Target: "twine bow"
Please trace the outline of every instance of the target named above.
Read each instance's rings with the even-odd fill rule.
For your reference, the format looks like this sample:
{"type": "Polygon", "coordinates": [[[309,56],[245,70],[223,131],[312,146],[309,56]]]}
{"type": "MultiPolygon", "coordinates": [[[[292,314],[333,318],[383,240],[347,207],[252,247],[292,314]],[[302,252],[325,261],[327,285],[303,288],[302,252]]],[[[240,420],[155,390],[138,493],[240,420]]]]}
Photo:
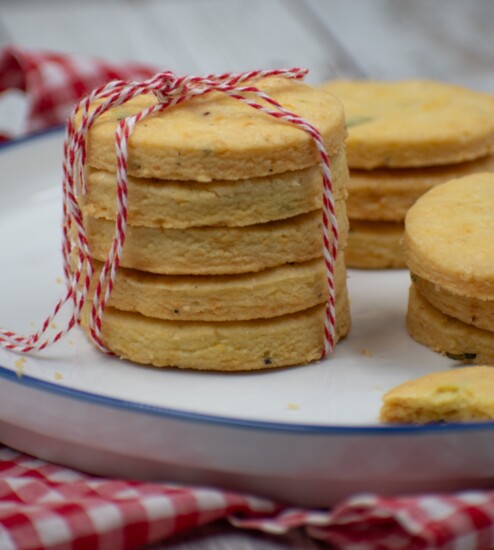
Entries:
{"type": "Polygon", "coordinates": [[[113,241],[92,297],[92,305],[89,323],[89,332],[96,345],[103,351],[107,352],[101,338],[102,316],[112,291],[125,240],[127,221],[127,174],[128,142],[135,126],[140,120],[187,100],[216,91],[223,93],[271,116],[292,123],[308,133],[312,138],[320,155],[323,184],[323,244],[329,294],[325,317],[324,356],[333,350],[335,337],[335,314],[334,263],[337,255],[338,235],[333,196],[329,160],[322,137],[317,129],[306,120],[289,111],[251,83],[268,76],[279,76],[292,79],[302,79],[307,73],[306,69],[295,68],[287,70],[252,71],[247,73],[180,77],[169,71],[158,74],[145,82],[114,81],[98,88],[74,107],[67,124],[64,146],[63,175],[63,256],[66,293],[57,303],[52,313],[44,322],[40,330],[30,336],[22,336],[4,329],[0,329],[0,347],[22,353],[43,349],[56,342],[72,329],[80,321],[81,311],[88,297],[94,269],[77,195],[85,193],[84,167],[86,158],[86,138],[91,127],[98,117],[110,109],[126,102],[138,95],[151,92],[155,94],[158,100],[156,104],[134,115],[122,119],[118,124],[115,136],[117,159],[117,214],[113,241]],[[50,337],[46,337],[46,332],[64,305],[69,302],[73,304],[72,313],[66,327],[50,337]],[[75,270],[71,266],[71,254],[74,250],[77,256],[75,270]],[[252,94],[265,101],[268,105],[262,105],[251,99],[252,94]],[[80,124],[76,124],[76,115],[81,117],[80,124]],[[90,110],[97,100],[97,106],[90,110]]]}

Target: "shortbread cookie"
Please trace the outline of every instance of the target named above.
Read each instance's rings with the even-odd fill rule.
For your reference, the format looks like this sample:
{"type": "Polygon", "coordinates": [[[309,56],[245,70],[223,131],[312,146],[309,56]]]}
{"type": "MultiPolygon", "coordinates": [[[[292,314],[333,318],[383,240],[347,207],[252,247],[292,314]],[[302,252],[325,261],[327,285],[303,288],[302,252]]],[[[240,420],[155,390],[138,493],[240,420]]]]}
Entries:
{"type": "MultiPolygon", "coordinates": [[[[240,275],[206,276],[180,276],[158,275],[130,269],[119,268],[109,305],[119,310],[135,312],[158,319],[179,320],[185,321],[194,320],[212,321],[243,320],[274,317],[305,309],[327,301],[328,297],[328,288],[326,270],[323,259],[319,258],[303,263],[286,264],[256,273],[248,273],[240,275]]],[[[341,293],[346,283],[346,274],[344,253],[340,252],[335,265],[334,281],[336,294],[341,293]]],[[[96,265],[95,282],[99,276],[102,263],[96,265]]]]}
{"type": "Polygon", "coordinates": [[[407,264],[412,272],[456,294],[484,299],[494,299],[494,205],[494,173],[485,173],[454,180],[436,187],[420,198],[408,212],[405,224],[406,228],[404,241],[407,264]]]}
{"type": "MultiPolygon", "coordinates": [[[[137,177],[203,181],[240,179],[266,176],[304,168],[319,163],[320,159],[316,146],[308,133],[293,124],[270,116],[220,92],[214,92],[197,97],[145,119],[137,124],[129,142],[128,174],[137,177]]],[[[340,149],[346,133],[343,109],[339,101],[329,94],[303,83],[283,78],[272,77],[252,83],[285,107],[314,125],[323,137],[327,151],[330,156],[340,149]]],[[[155,104],[157,100],[153,94],[139,96],[99,117],[89,132],[87,163],[94,168],[116,172],[115,133],[119,120],[137,113],[155,104]]],[[[265,101],[250,93],[248,98],[266,106],[265,101]]]]}
{"type": "MultiPolygon", "coordinates": [[[[244,226],[287,218],[322,208],[322,179],[320,166],[315,165],[306,169],[260,178],[232,181],[184,182],[128,177],[128,224],[151,227],[184,228],[196,226],[244,226]]],[[[78,199],[86,215],[99,218],[116,219],[116,175],[110,172],[91,169],[87,171],[86,184],[87,193],[78,199]]],[[[346,199],[348,172],[343,149],[331,161],[334,200],[346,199]]]]}
{"type": "Polygon", "coordinates": [[[445,314],[460,320],[464,322],[489,331],[494,331],[494,300],[484,300],[473,297],[457,295],[412,273],[412,279],[416,287],[424,298],[432,305],[445,314]]]}
{"type": "Polygon", "coordinates": [[[345,254],[346,262],[347,266],[352,268],[369,269],[401,268],[406,267],[405,261],[401,245],[401,241],[403,237],[404,227],[403,223],[383,222],[368,222],[357,220],[350,220],[350,229],[345,254]]]}
{"type": "Polygon", "coordinates": [[[403,221],[409,208],[415,203],[418,198],[433,187],[457,177],[461,177],[479,172],[494,171],[494,155],[489,155],[480,159],[453,165],[439,166],[422,168],[400,169],[352,170],[348,188],[347,208],[349,217],[356,220],[377,221],[403,221]]]}
{"type": "Polygon", "coordinates": [[[481,157],[494,152],[494,98],[489,95],[445,83],[415,80],[391,82],[362,81],[336,81],[325,84],[322,88],[332,93],[341,100],[344,106],[349,134],[346,144],[349,168],[373,169],[379,167],[412,167],[451,164],[481,157]]]}
{"type": "MultiPolygon", "coordinates": [[[[102,327],[102,339],[105,345],[118,356],[139,363],[163,367],[167,366],[203,370],[233,371],[256,370],[309,363],[321,357],[323,346],[324,304],[289,315],[259,320],[229,322],[163,321],[133,313],[123,312],[109,307],[105,309],[102,327]]],[[[347,333],[350,325],[348,303],[345,290],[337,302],[337,334],[339,338],[347,333]]],[[[87,331],[88,308],[81,322],[87,331]]]]}
{"type": "Polygon", "coordinates": [[[410,290],[407,317],[407,328],[411,337],[422,344],[453,359],[481,364],[494,364],[494,332],[487,331],[465,323],[457,319],[446,315],[431,305],[413,285],[410,290]]]}
{"type": "Polygon", "coordinates": [[[408,381],[388,392],[383,398],[383,403],[380,413],[381,422],[394,423],[410,423],[421,424],[443,422],[465,422],[494,420],[494,368],[487,366],[457,368],[441,372],[432,373],[413,380],[408,381]]]}
{"type": "MultiPolygon", "coordinates": [[[[173,274],[228,274],[258,271],[286,263],[307,261],[322,255],[322,219],[320,210],[286,220],[242,227],[208,227],[181,229],[169,229],[128,226],[120,266],[154,273],[173,274]]],[[[105,261],[114,233],[114,222],[98,218],[87,217],[84,221],[92,257],[101,261],[105,261]]],[[[345,203],[341,201],[337,203],[339,212],[338,218],[341,243],[345,242],[348,229],[346,226],[345,203]]]]}

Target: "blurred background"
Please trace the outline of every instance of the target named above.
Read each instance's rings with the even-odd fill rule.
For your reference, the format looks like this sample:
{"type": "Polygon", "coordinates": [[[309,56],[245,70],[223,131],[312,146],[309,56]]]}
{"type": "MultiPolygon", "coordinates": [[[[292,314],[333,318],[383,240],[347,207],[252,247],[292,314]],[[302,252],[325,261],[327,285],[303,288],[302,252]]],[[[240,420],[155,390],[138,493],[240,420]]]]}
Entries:
{"type": "MultiPolygon", "coordinates": [[[[10,44],[36,49],[45,49],[100,57],[112,61],[135,60],[153,65],[160,70],[170,69],[180,74],[194,74],[301,66],[309,69],[308,81],[315,84],[336,77],[390,79],[421,77],[453,82],[494,93],[494,56],[492,52],[492,28],[494,20],[494,0],[326,0],[0,0],[0,47],[10,44]]],[[[0,129],[15,135],[21,134],[25,105],[19,91],[0,94],[0,129]]]]}
{"type": "MultiPolygon", "coordinates": [[[[180,74],[194,74],[301,66],[309,69],[308,81],[315,84],[336,77],[390,79],[417,77],[443,80],[494,93],[494,56],[492,52],[492,27],[494,20],[494,0],[326,0],[0,0],[0,47],[11,44],[25,47],[96,56],[112,61],[134,60],[154,65],[160,70],[170,69],[180,74]]],[[[22,93],[11,92],[0,95],[0,128],[16,135],[22,132],[24,109],[22,93]]]]}
{"type": "MultiPolygon", "coordinates": [[[[100,57],[110,61],[140,61],[156,66],[157,70],[171,69],[179,74],[194,74],[301,66],[309,69],[308,81],[316,84],[335,77],[354,78],[396,79],[419,77],[447,81],[494,93],[494,56],[492,52],[492,28],[494,20],[494,0],[325,0],[0,0],[0,47],[11,44],[34,49],[45,49],[100,57]]],[[[15,136],[22,134],[26,100],[19,91],[0,94],[0,130],[15,136]]]]}
{"type": "Polygon", "coordinates": [[[492,53],[492,30],[494,19],[494,2],[490,0],[283,0],[0,0],[0,46],[12,43],[27,47],[49,49],[100,56],[110,60],[139,60],[181,73],[198,74],[231,70],[302,66],[310,69],[309,81],[316,83],[336,76],[385,78],[426,77],[461,83],[479,89],[494,92],[494,57],[492,53]]]}

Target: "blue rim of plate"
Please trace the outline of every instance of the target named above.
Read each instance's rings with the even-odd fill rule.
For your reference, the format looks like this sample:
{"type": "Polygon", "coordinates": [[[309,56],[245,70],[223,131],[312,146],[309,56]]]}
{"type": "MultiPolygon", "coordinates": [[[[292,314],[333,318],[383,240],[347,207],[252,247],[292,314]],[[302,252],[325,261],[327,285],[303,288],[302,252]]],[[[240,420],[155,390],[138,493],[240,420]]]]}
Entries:
{"type": "MultiPolygon", "coordinates": [[[[64,398],[73,398],[87,403],[155,416],[163,417],[173,420],[210,424],[221,426],[264,431],[303,433],[309,435],[339,435],[343,436],[374,435],[416,435],[478,431],[494,430],[494,422],[450,423],[446,424],[416,425],[366,425],[344,426],[309,424],[294,424],[277,422],[253,420],[191,412],[140,403],[96,394],[59,385],[27,375],[20,376],[13,370],[0,365],[0,378],[41,391],[52,393],[64,398]]],[[[52,128],[9,141],[0,144],[0,152],[22,144],[62,132],[64,126],[57,126],[52,128]]]]}
{"type": "Polygon", "coordinates": [[[14,147],[25,143],[31,141],[49,136],[55,134],[62,133],[66,127],[63,125],[56,125],[48,129],[36,131],[28,134],[24,136],[12,139],[13,140],[5,141],[0,143],[0,151],[14,147]]]}

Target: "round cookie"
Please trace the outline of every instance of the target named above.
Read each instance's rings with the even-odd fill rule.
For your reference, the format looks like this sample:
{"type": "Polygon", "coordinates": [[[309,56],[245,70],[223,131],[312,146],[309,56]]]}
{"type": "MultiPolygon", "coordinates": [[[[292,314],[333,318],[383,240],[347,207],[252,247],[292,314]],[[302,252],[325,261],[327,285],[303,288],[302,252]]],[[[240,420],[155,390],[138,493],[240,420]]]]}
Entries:
{"type": "MultiPolygon", "coordinates": [[[[203,275],[254,272],[290,262],[302,262],[322,256],[322,219],[320,210],[285,220],[242,227],[207,227],[180,229],[149,228],[136,226],[127,226],[126,238],[120,265],[126,267],[154,273],[203,275]]],[[[92,257],[101,261],[105,261],[114,233],[114,222],[99,218],[86,217],[84,222],[92,257]]],[[[345,242],[348,229],[344,202],[337,202],[337,213],[341,243],[345,242]]]]}
{"type": "Polygon", "coordinates": [[[492,237],[494,233],[494,173],[486,173],[473,175],[448,182],[432,189],[417,201],[406,215],[404,243],[407,264],[412,272],[456,294],[463,296],[471,296],[481,299],[494,299],[494,241],[492,237]]]}
{"type": "MultiPolygon", "coordinates": [[[[259,320],[229,322],[165,321],[147,317],[134,313],[122,312],[113,308],[106,308],[103,316],[102,339],[105,345],[118,356],[139,363],[161,367],[170,366],[200,370],[231,371],[257,370],[308,363],[321,357],[323,346],[324,304],[289,315],[259,320]]],[[[339,339],[348,333],[350,325],[350,316],[347,296],[346,289],[336,302],[336,334],[339,339]]],[[[81,325],[87,330],[89,308],[85,309],[81,325]]]]}
{"type": "Polygon", "coordinates": [[[380,421],[390,423],[415,423],[419,424],[443,422],[468,422],[494,420],[494,368],[487,366],[471,366],[433,373],[408,381],[393,389],[384,395],[380,415],[380,421]]]}
{"type": "Polygon", "coordinates": [[[494,154],[479,159],[452,165],[405,169],[398,169],[352,170],[348,186],[347,210],[350,218],[358,220],[377,221],[403,221],[409,208],[426,192],[437,185],[444,183],[454,178],[461,177],[479,172],[494,171],[494,154]]]}
{"type": "MultiPolygon", "coordinates": [[[[325,265],[323,259],[319,258],[303,263],[287,264],[252,274],[213,276],[175,276],[159,275],[123,268],[119,268],[109,303],[110,306],[120,310],[134,312],[159,319],[190,321],[194,320],[211,321],[244,320],[259,318],[267,318],[291,313],[308,308],[327,301],[328,291],[325,265]]],[[[343,251],[336,260],[334,276],[335,292],[338,295],[346,284],[346,272],[343,251]]],[[[95,280],[99,275],[102,264],[96,262],[95,280]]],[[[94,284],[89,292],[94,291],[94,284]]]]}
{"type": "Polygon", "coordinates": [[[473,297],[456,295],[441,287],[425,279],[414,274],[410,274],[415,286],[426,300],[432,305],[445,314],[482,329],[494,331],[494,300],[483,300],[473,297]]]}
{"type": "MultiPolygon", "coordinates": [[[[291,217],[317,209],[322,208],[322,179],[319,164],[308,168],[260,178],[231,181],[192,182],[188,181],[168,181],[151,178],[128,178],[128,223],[137,226],[179,228],[198,226],[246,226],[291,217]]],[[[116,175],[110,172],[91,169],[86,174],[86,193],[78,198],[85,215],[101,218],[116,219],[116,175]]],[[[343,149],[331,160],[334,200],[346,199],[346,188],[348,180],[348,170],[343,149]]]]}
{"type": "Polygon", "coordinates": [[[346,265],[351,268],[370,269],[404,268],[406,265],[401,245],[404,229],[403,223],[373,221],[369,222],[351,219],[350,224],[350,229],[345,250],[346,265]]]}
{"type": "Polygon", "coordinates": [[[335,81],[324,84],[321,88],[332,93],[341,100],[344,106],[349,134],[346,144],[349,168],[373,169],[379,167],[411,167],[439,165],[457,163],[481,157],[494,151],[494,98],[489,95],[449,84],[417,80],[390,82],[362,80],[358,81],[335,81]]]}
{"type": "MultiPolygon", "coordinates": [[[[203,96],[197,97],[149,117],[137,124],[129,142],[128,174],[137,177],[203,181],[240,179],[265,176],[308,167],[321,161],[316,147],[309,134],[295,125],[270,116],[220,92],[213,92],[203,96]]],[[[329,94],[303,83],[279,77],[271,77],[252,83],[286,108],[313,124],[322,135],[328,154],[332,155],[340,149],[346,133],[343,109],[339,101],[329,94]]],[[[116,172],[115,131],[119,120],[137,113],[155,104],[157,100],[152,93],[139,96],[99,117],[89,132],[87,151],[87,162],[91,167],[116,172]]],[[[249,98],[261,104],[266,102],[249,93],[249,98]]]]}
{"type": "Polygon", "coordinates": [[[452,359],[482,364],[494,364],[494,333],[478,328],[446,315],[431,305],[412,284],[410,290],[407,317],[407,330],[413,339],[435,351],[447,355],[452,359]]]}

